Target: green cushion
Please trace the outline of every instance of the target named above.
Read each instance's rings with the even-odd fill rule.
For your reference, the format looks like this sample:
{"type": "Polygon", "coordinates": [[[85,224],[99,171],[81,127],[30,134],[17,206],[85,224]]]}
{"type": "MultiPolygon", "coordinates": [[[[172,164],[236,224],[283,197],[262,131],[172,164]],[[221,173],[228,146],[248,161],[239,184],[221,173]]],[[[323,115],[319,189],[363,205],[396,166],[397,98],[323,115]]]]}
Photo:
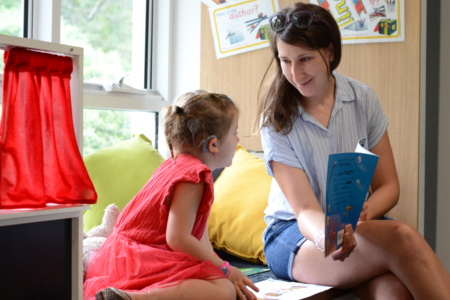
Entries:
{"type": "Polygon", "coordinates": [[[152,146],[152,142],[145,136],[141,134],[110,147],[105,148],[84,157],[84,161],[89,174],[98,195],[98,202],[83,214],[83,229],[86,233],[91,229],[101,224],[105,208],[109,205],[113,203],[122,211],[125,206],[147,182],[155,170],[164,160],[161,154],[152,146]]]}

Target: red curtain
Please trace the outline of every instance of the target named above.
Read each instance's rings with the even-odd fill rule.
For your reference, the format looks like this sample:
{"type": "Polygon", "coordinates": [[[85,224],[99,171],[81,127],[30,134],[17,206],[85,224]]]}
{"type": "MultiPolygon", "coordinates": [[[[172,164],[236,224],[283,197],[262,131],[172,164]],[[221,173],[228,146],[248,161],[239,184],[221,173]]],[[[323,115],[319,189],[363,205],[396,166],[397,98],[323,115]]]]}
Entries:
{"type": "Polygon", "coordinates": [[[70,79],[73,68],[72,58],[18,48],[14,48],[4,53],[3,98],[2,115],[0,127],[0,208],[34,208],[45,207],[47,203],[68,204],[91,204],[96,203],[97,195],[87,172],[77,145],[73,124],[70,88],[70,79]]]}

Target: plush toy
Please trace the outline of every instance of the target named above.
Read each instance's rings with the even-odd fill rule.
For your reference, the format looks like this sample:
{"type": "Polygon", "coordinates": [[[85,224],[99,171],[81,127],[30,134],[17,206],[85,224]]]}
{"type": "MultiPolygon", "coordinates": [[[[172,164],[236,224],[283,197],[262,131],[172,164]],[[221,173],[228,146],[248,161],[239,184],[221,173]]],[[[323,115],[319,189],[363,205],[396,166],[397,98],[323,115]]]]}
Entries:
{"type": "Polygon", "coordinates": [[[87,234],[85,233],[83,238],[83,278],[85,277],[86,273],[92,254],[96,252],[99,249],[106,239],[108,235],[112,233],[115,224],[118,217],[120,213],[120,209],[114,204],[111,204],[106,207],[105,212],[103,216],[101,224],[91,229],[87,234]]]}

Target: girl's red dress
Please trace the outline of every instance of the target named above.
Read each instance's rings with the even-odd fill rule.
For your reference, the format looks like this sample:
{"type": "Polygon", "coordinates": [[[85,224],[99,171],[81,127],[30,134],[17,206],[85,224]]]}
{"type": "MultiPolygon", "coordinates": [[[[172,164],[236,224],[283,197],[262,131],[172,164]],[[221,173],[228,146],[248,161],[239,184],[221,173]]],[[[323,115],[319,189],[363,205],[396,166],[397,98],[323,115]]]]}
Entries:
{"type": "Polygon", "coordinates": [[[130,291],[148,290],[152,288],[166,284],[176,284],[185,279],[211,279],[224,277],[220,269],[210,261],[202,261],[188,254],[173,251],[166,242],[166,228],[169,210],[169,201],[171,197],[174,185],[179,182],[188,182],[197,183],[203,180],[205,184],[205,191],[199,207],[192,234],[200,240],[206,227],[211,206],[213,202],[213,182],[211,170],[193,155],[181,154],[174,161],[170,157],[156,170],[150,180],[125,208],[119,217],[112,233],[107,239],[90,263],[84,284],[84,299],[95,297],[95,293],[108,287],[113,287],[130,291]]]}

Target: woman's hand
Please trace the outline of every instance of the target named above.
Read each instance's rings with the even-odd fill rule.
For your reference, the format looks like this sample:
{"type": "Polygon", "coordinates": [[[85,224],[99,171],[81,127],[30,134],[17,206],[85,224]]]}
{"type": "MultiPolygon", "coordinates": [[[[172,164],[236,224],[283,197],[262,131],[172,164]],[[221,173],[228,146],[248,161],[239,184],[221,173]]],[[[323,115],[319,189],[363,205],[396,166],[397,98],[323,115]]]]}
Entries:
{"type": "Polygon", "coordinates": [[[342,247],[329,255],[334,260],[338,260],[343,261],[350,256],[352,252],[353,252],[357,245],[353,230],[351,224],[347,224],[344,229],[344,234],[342,247]]]}
{"type": "Polygon", "coordinates": [[[358,222],[365,221],[369,220],[368,219],[368,206],[367,202],[365,202],[362,208],[358,222]]]}
{"type": "MultiPolygon", "coordinates": [[[[338,250],[332,253],[330,256],[333,260],[337,260],[344,261],[355,249],[357,245],[353,230],[351,224],[347,224],[344,230],[344,235],[343,246],[338,250]]],[[[363,222],[368,220],[368,205],[365,201],[357,223],[363,222]]]]}
{"type": "Polygon", "coordinates": [[[238,269],[235,267],[230,266],[230,273],[228,277],[227,278],[234,284],[238,298],[239,299],[244,300],[248,299],[249,300],[255,300],[257,299],[253,292],[247,288],[247,286],[254,290],[254,291],[258,292],[259,290],[249,278],[245,275],[238,269]]]}

